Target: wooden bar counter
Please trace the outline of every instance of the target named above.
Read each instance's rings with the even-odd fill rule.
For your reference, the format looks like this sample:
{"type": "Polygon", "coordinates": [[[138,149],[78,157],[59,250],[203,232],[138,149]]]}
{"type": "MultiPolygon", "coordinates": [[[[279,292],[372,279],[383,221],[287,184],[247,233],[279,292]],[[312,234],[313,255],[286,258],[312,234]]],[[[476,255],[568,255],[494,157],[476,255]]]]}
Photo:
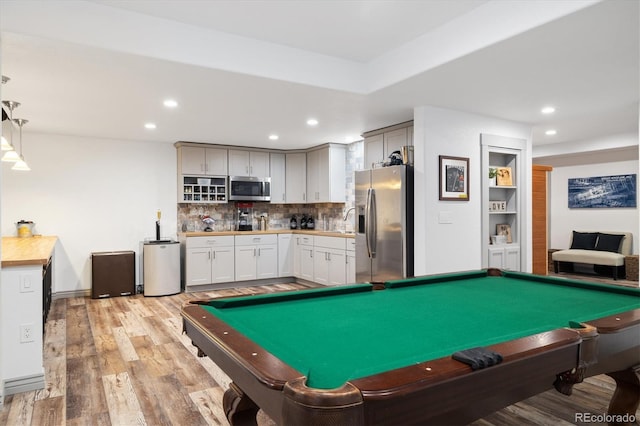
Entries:
{"type": "Polygon", "coordinates": [[[1,264],[2,268],[15,266],[34,265],[46,265],[52,254],[57,240],[57,236],[36,236],[32,237],[2,237],[2,259],[1,264]]]}
{"type": "Polygon", "coordinates": [[[3,396],[45,388],[43,360],[43,332],[52,297],[52,268],[55,246],[58,238],[54,236],[35,236],[33,237],[2,237],[0,291],[0,358],[2,362],[0,370],[0,407],[2,406],[3,396]]]}

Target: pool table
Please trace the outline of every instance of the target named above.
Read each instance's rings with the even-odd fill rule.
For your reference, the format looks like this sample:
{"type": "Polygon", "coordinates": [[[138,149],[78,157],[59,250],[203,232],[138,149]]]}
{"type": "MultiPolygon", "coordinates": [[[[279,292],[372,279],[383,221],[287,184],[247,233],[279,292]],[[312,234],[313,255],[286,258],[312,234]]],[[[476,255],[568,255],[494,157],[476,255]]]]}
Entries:
{"type": "Polygon", "coordinates": [[[617,388],[609,407],[609,414],[635,414],[640,396],[640,289],[489,269],[389,281],[381,285],[363,284],[250,296],[192,301],[182,307],[183,327],[201,356],[208,356],[233,380],[222,401],[230,424],[254,424],[259,407],[278,424],[292,425],[331,424],[464,424],[551,388],[570,395],[572,385],[589,376],[606,373],[616,380],[617,388]],[[453,358],[451,354],[480,347],[499,357],[474,367],[453,358]]]}

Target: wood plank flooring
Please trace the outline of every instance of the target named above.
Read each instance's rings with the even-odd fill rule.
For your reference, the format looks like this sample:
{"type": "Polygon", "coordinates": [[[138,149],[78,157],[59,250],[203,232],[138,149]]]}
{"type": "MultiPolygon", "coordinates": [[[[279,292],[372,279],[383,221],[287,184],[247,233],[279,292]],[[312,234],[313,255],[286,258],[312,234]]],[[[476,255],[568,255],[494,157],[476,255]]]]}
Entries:
{"type": "MultiPolygon", "coordinates": [[[[300,289],[307,287],[299,284],[279,284],[275,285],[147,298],[141,295],[104,299],[75,298],[54,300],[47,322],[44,349],[46,387],[41,390],[7,396],[0,417],[0,425],[224,425],[228,424],[221,405],[223,394],[230,380],[209,358],[198,358],[189,338],[181,333],[180,308],[187,300],[241,294],[252,294],[300,289]]],[[[575,413],[604,414],[614,388],[613,381],[605,376],[597,376],[577,385],[571,398],[549,391],[506,408],[474,423],[479,426],[497,425],[582,424],[575,421],[575,413]]],[[[260,425],[273,425],[267,415],[260,415],[260,425]]]]}

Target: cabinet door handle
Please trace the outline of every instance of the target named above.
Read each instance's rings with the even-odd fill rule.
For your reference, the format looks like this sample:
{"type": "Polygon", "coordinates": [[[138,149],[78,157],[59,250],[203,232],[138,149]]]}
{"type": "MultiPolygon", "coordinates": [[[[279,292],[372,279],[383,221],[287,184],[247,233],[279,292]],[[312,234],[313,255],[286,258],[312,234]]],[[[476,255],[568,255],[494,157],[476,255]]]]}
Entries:
{"type": "Polygon", "coordinates": [[[305,193],[301,194],[304,196],[302,197],[305,202],[306,200],[306,194],[305,193]]]}
{"type": "Polygon", "coordinates": [[[262,249],[258,248],[258,257],[262,256],[261,255],[261,250],[262,249]]]}
{"type": "Polygon", "coordinates": [[[213,251],[213,258],[215,261],[216,257],[216,253],[217,252],[213,251]]]}

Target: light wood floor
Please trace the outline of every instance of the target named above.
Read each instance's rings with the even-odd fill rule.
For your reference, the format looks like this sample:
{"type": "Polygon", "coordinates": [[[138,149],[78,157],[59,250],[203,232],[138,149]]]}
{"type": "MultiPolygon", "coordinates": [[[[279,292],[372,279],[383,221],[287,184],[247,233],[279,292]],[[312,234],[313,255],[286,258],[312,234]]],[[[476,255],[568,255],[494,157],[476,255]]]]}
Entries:
{"type": "MultiPolygon", "coordinates": [[[[0,417],[0,425],[219,425],[227,424],[221,405],[222,396],[230,380],[207,358],[197,358],[190,339],[181,333],[180,306],[188,300],[239,294],[259,293],[299,289],[306,286],[297,283],[149,298],[140,295],[97,300],[86,298],[55,299],[46,325],[45,352],[46,389],[7,396],[0,417]]],[[[605,414],[614,385],[607,376],[596,376],[575,387],[571,397],[550,391],[508,407],[474,423],[474,425],[576,424],[575,413],[605,414]]],[[[271,424],[270,419],[261,415],[260,423],[271,424]]]]}

